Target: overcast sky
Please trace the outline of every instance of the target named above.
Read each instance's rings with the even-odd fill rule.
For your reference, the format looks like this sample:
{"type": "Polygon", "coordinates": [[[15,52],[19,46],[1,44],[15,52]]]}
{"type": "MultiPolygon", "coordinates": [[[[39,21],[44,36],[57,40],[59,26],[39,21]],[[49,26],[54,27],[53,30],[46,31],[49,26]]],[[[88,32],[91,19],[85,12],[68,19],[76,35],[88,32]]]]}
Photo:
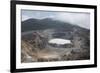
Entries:
{"type": "Polygon", "coordinates": [[[55,20],[58,20],[71,23],[75,25],[76,25],[89,29],[90,27],[90,14],[88,13],[81,13],[67,12],[61,12],[47,11],[42,11],[28,10],[22,10],[21,15],[22,13],[22,21],[32,18],[40,19],[47,18],[51,18],[55,20]]]}

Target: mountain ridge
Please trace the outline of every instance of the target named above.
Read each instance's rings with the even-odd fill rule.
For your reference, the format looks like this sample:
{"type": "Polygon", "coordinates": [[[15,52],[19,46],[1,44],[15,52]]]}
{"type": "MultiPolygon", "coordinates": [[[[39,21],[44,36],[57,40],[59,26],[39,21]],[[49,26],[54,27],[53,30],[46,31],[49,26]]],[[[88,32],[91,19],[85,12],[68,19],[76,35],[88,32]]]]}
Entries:
{"type": "Polygon", "coordinates": [[[22,31],[23,32],[34,30],[41,30],[53,28],[58,29],[66,29],[71,30],[75,28],[79,29],[88,30],[90,30],[85,28],[84,28],[77,25],[71,24],[66,22],[66,23],[58,20],[54,20],[50,18],[38,19],[32,18],[21,22],[22,24],[21,23],[22,31]]]}

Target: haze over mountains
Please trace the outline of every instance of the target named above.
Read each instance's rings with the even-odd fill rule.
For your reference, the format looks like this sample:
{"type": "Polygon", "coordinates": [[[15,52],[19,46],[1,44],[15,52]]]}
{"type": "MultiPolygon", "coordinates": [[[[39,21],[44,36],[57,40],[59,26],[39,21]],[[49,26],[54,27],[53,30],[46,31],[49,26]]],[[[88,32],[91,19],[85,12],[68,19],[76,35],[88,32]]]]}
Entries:
{"type": "Polygon", "coordinates": [[[26,20],[21,22],[22,24],[21,23],[22,31],[23,32],[34,30],[39,30],[52,29],[50,28],[57,29],[64,29],[72,31],[75,29],[79,30],[77,29],[81,30],[88,31],[90,30],[79,26],[68,23],[57,20],[54,20],[50,18],[38,19],[31,18],[31,19],[26,20]]]}

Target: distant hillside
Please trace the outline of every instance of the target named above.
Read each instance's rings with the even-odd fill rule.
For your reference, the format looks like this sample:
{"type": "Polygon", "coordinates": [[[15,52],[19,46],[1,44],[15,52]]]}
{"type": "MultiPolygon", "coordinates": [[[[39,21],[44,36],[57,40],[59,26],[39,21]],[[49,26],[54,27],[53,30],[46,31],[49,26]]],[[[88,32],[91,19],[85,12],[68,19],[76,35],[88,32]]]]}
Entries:
{"type": "Polygon", "coordinates": [[[48,18],[43,19],[39,20],[41,19],[30,19],[23,21],[22,22],[22,26],[21,24],[22,29],[22,33],[23,32],[34,30],[41,30],[54,28],[55,29],[60,29],[73,30],[73,28],[83,29],[85,29],[75,25],[73,25],[69,23],[62,22],[57,20],[55,20],[48,18]]]}

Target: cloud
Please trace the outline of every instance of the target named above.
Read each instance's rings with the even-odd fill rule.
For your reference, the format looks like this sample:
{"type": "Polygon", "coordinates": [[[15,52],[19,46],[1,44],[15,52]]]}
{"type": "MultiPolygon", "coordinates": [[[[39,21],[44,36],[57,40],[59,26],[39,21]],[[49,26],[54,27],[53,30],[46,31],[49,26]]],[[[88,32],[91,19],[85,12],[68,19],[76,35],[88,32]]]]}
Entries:
{"type": "Polygon", "coordinates": [[[89,13],[71,13],[67,12],[69,13],[60,13],[55,15],[54,19],[62,21],[71,23],[75,25],[76,25],[86,28],[88,28],[89,30],[90,26],[90,17],[89,13]]]}
{"type": "Polygon", "coordinates": [[[26,20],[30,18],[42,19],[47,18],[51,18],[55,20],[58,20],[66,22],[71,23],[75,25],[76,25],[86,28],[88,28],[89,30],[90,26],[90,14],[88,13],[83,13],[79,12],[81,13],[77,12],[79,13],[73,12],[58,12],[44,11],[34,11],[30,10],[32,11],[28,10],[22,10],[22,21],[26,20]]]}

